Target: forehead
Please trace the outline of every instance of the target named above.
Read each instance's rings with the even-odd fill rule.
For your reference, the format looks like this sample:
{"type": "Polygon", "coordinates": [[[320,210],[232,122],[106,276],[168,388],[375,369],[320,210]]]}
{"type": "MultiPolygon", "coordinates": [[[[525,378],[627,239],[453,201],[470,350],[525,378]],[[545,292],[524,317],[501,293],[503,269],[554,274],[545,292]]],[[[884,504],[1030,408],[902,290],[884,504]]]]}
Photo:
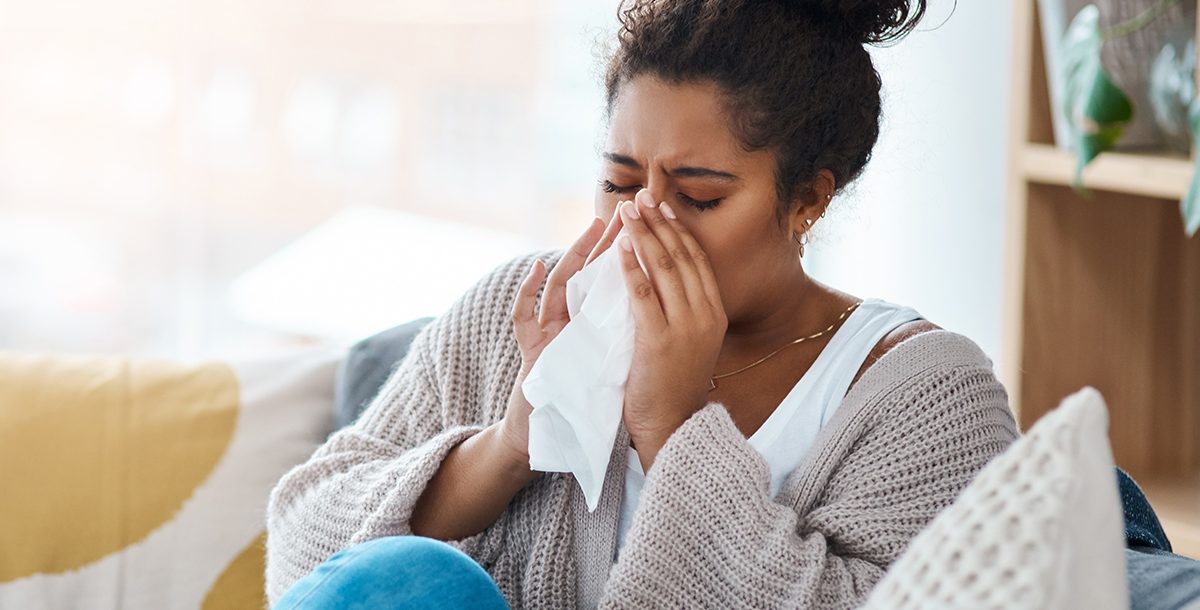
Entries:
{"type": "Polygon", "coordinates": [[[644,156],[667,158],[701,158],[732,163],[743,160],[746,154],[732,131],[716,85],[711,83],[669,83],[650,75],[640,75],[623,83],[613,107],[607,150],[640,158],[644,156]]]}

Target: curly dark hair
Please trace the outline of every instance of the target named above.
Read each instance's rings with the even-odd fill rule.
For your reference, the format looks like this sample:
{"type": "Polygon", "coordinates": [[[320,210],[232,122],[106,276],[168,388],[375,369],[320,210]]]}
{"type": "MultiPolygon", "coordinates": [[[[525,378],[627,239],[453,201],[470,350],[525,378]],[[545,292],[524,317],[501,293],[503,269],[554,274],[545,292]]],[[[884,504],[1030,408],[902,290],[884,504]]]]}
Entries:
{"type": "Polygon", "coordinates": [[[831,171],[838,191],[859,176],[868,161],[879,133],[881,80],[864,45],[893,43],[911,31],[926,12],[926,0],[622,0],[617,11],[621,27],[605,75],[607,113],[610,117],[622,83],[645,73],[671,83],[712,82],[719,87],[732,129],[747,151],[770,150],[776,155],[777,216],[782,221],[797,199],[807,204],[814,201],[813,182],[821,168],[831,171]]]}

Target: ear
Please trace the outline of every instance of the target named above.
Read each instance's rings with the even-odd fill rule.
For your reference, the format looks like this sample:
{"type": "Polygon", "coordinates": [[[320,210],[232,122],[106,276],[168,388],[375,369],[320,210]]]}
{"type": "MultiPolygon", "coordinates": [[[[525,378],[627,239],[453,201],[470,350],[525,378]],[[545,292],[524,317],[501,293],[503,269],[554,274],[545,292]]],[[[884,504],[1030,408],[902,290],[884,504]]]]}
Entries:
{"type": "Polygon", "coordinates": [[[827,169],[821,169],[817,173],[812,182],[809,190],[810,200],[801,199],[793,210],[791,216],[790,231],[794,233],[802,233],[808,230],[817,220],[823,216],[829,204],[836,189],[836,181],[831,171],[827,169]]]}

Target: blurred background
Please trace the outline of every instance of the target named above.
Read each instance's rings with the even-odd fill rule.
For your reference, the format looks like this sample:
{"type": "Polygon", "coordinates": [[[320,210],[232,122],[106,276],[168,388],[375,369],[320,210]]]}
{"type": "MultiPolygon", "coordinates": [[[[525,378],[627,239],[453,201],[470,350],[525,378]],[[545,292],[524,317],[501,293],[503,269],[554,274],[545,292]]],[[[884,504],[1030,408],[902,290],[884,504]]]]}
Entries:
{"type": "MultiPolygon", "coordinates": [[[[616,25],[614,0],[461,0],[451,3],[362,0],[321,1],[115,0],[104,3],[2,0],[0,4],[0,349],[110,353],[192,359],[243,354],[287,343],[357,339],[415,317],[437,314],[481,274],[520,252],[566,245],[589,222],[603,136],[601,58],[616,25]]],[[[1002,249],[1011,17],[1007,3],[933,1],[920,29],[897,46],[872,51],[886,86],[882,137],[863,179],[836,203],[820,229],[808,266],[816,278],[863,297],[874,296],[914,306],[943,327],[967,334],[998,361],[1001,338],[1002,249]]]]}

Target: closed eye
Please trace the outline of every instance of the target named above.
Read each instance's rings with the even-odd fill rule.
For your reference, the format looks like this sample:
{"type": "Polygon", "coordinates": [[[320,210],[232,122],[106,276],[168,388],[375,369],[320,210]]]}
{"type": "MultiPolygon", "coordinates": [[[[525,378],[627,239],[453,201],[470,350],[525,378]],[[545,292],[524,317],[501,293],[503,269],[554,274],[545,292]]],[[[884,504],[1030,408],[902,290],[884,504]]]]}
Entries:
{"type": "Polygon", "coordinates": [[[599,183],[601,187],[605,192],[612,193],[618,193],[635,192],[643,187],[641,185],[637,185],[624,187],[618,186],[606,179],[601,179],[599,183]]]}
{"type": "MultiPolygon", "coordinates": [[[[723,200],[720,198],[701,201],[690,197],[683,193],[677,193],[679,200],[701,212],[716,207],[723,200]]],[[[641,189],[643,185],[623,186],[619,186],[606,179],[600,179],[599,184],[604,191],[610,193],[624,193],[635,192],[641,189]]]]}
{"type": "Polygon", "coordinates": [[[677,193],[680,200],[701,212],[716,207],[721,202],[721,198],[719,198],[703,201],[696,200],[682,193],[677,193]]]}

